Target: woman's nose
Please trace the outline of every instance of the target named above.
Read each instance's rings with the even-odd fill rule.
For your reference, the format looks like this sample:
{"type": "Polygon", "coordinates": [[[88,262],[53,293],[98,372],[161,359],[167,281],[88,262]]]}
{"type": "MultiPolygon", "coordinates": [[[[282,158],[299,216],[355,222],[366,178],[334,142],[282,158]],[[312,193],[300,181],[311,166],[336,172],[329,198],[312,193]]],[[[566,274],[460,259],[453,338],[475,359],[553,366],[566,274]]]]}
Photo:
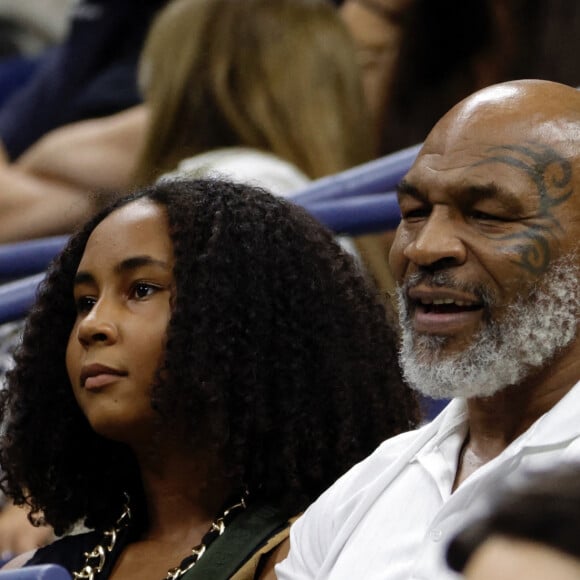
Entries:
{"type": "Polygon", "coordinates": [[[112,308],[103,301],[98,300],[84,318],[80,322],[78,328],[78,338],[81,343],[86,346],[94,343],[113,344],[118,338],[118,327],[114,313],[114,309],[112,308]]]}

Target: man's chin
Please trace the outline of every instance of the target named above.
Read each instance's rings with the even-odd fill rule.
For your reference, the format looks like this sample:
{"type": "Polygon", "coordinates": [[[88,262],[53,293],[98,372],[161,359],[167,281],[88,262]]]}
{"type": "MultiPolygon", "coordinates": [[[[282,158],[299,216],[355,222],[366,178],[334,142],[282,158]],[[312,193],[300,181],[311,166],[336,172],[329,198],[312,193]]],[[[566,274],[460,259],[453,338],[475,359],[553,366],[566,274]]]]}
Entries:
{"type": "Polygon", "coordinates": [[[435,364],[452,360],[462,355],[470,346],[472,341],[454,336],[433,334],[423,334],[411,332],[412,349],[412,353],[415,360],[430,364],[435,364]]]}
{"type": "Polygon", "coordinates": [[[408,331],[403,333],[403,339],[401,351],[401,364],[405,380],[417,392],[434,399],[449,399],[455,397],[489,397],[503,388],[506,383],[493,375],[493,369],[497,364],[497,360],[493,360],[493,349],[481,349],[481,344],[466,345],[465,341],[460,341],[448,336],[416,335],[408,331]],[[483,365],[479,355],[484,352],[488,354],[483,365]]]}

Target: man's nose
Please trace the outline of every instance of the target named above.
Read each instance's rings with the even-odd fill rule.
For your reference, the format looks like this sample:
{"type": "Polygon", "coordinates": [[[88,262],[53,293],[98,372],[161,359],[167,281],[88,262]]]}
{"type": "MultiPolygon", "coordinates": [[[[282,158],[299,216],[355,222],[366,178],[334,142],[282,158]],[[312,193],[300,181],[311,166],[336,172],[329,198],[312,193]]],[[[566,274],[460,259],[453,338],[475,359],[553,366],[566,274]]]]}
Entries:
{"type": "Polygon", "coordinates": [[[451,210],[447,206],[435,207],[423,225],[404,250],[405,257],[418,266],[427,268],[456,266],[462,264],[467,256],[467,249],[458,232],[458,226],[451,210]]]}

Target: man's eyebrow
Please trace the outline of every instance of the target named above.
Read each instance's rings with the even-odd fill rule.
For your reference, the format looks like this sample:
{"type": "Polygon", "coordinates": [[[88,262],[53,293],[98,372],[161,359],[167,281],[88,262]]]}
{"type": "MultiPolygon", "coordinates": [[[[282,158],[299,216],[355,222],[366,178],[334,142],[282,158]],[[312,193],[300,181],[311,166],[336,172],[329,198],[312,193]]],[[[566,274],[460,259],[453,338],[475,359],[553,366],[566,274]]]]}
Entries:
{"type": "Polygon", "coordinates": [[[473,185],[461,190],[461,195],[465,196],[465,200],[469,205],[481,200],[493,199],[499,202],[508,212],[519,213],[523,211],[524,207],[520,197],[493,182],[485,185],[473,185]]]}
{"type": "MultiPolygon", "coordinates": [[[[125,259],[115,266],[114,270],[116,274],[121,274],[132,271],[144,266],[148,266],[152,265],[160,267],[168,271],[170,270],[170,266],[165,262],[151,257],[151,256],[144,255],[142,256],[136,256],[125,259]]],[[[95,283],[95,278],[91,273],[84,271],[78,271],[75,276],[74,281],[74,285],[87,284],[95,283]]]]}
{"type": "MultiPolygon", "coordinates": [[[[516,214],[524,211],[524,205],[520,197],[512,192],[500,186],[494,182],[483,185],[472,185],[457,187],[456,195],[464,204],[471,205],[478,201],[488,199],[494,199],[504,207],[509,212],[516,214]]],[[[407,195],[421,201],[426,201],[427,197],[415,186],[403,178],[397,186],[397,193],[400,195],[407,195]]]]}
{"type": "Polygon", "coordinates": [[[403,178],[397,185],[397,194],[400,195],[402,194],[410,196],[420,200],[425,200],[426,198],[419,190],[419,189],[403,178]]]}

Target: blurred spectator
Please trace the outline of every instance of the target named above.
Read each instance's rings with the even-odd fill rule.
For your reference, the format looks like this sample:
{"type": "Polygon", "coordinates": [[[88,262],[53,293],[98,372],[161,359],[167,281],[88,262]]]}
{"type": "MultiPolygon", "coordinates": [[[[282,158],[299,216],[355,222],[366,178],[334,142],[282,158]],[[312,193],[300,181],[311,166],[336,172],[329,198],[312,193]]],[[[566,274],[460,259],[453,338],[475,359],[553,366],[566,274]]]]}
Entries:
{"type": "Polygon", "coordinates": [[[474,91],[498,82],[522,78],[541,78],[575,86],[580,85],[580,68],[576,62],[580,49],[580,3],[562,0],[437,0],[344,0],[340,4],[343,17],[358,44],[366,79],[367,97],[375,113],[381,141],[380,153],[384,154],[421,142],[434,124],[449,108],[474,91]]]}
{"type": "MultiPolygon", "coordinates": [[[[337,172],[372,158],[374,151],[355,52],[346,29],[327,0],[313,2],[248,0],[244,2],[228,0],[175,1],[157,20],[146,43],[140,71],[147,107],[136,107],[102,120],[94,120],[64,127],[48,135],[0,175],[5,209],[0,214],[0,240],[6,241],[67,231],[95,207],[86,191],[113,192],[132,186],[134,172],[139,183],[149,182],[187,158],[188,171],[197,164],[196,176],[212,170],[261,183],[279,194],[302,187],[309,179],[337,172]],[[238,174],[241,165],[245,175],[238,174]]],[[[371,241],[361,241],[365,256],[372,253],[371,241]]]]}
{"type": "Polygon", "coordinates": [[[140,98],[136,84],[136,63],[152,17],[167,0],[80,0],[74,8],[68,33],[62,44],[47,56],[32,80],[6,102],[0,111],[0,138],[10,159],[15,159],[43,135],[56,127],[82,119],[106,115],[125,109],[139,102],[140,98]]]}
{"type": "Polygon", "coordinates": [[[529,580],[573,580],[580,577],[580,465],[568,465],[552,471],[536,473],[518,488],[495,490],[496,502],[485,517],[469,525],[454,538],[448,547],[447,560],[453,570],[464,573],[466,580],[504,580],[518,578],[529,580]]]}
{"type": "Polygon", "coordinates": [[[60,42],[64,37],[68,21],[68,16],[72,7],[74,0],[3,0],[0,4],[0,58],[23,56],[36,56],[44,50],[60,42]]]}
{"type": "Polygon", "coordinates": [[[291,163],[311,179],[331,174],[371,159],[374,152],[368,140],[369,126],[354,51],[347,32],[327,0],[306,1],[226,0],[177,0],[157,19],[145,44],[140,69],[140,79],[150,111],[151,123],[137,170],[138,181],[147,182],[176,167],[179,161],[208,151],[236,147],[246,147],[271,153],[291,163]]]}

